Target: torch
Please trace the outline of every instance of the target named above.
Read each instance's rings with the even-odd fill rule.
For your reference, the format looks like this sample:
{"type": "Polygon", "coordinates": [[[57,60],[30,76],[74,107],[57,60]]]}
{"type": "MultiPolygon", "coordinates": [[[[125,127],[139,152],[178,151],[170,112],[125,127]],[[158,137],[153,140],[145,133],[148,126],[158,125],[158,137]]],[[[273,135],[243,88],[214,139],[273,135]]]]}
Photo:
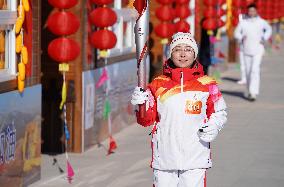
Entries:
{"type": "MultiPolygon", "coordinates": [[[[146,62],[148,46],[149,26],[149,0],[135,0],[134,5],[135,8],[139,14],[139,17],[137,18],[134,30],[135,34],[136,52],[137,63],[137,67],[138,71],[137,70],[138,80],[138,86],[143,88],[145,91],[146,87],[146,62]]],[[[142,119],[145,115],[146,110],[146,106],[144,103],[143,105],[139,105],[139,115],[142,119]]]]}

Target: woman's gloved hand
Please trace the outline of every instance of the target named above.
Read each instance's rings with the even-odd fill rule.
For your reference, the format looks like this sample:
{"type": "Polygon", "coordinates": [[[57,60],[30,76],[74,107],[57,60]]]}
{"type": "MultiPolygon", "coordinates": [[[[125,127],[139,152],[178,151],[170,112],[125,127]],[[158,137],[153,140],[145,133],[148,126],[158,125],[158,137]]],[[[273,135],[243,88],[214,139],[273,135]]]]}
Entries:
{"type": "Polygon", "coordinates": [[[217,126],[218,125],[212,124],[205,124],[199,129],[198,133],[197,133],[200,139],[205,142],[212,142],[217,136],[219,132],[219,130],[217,126]]]}
{"type": "Polygon", "coordinates": [[[131,104],[134,105],[144,104],[148,99],[149,95],[148,96],[148,92],[146,92],[143,88],[139,87],[136,87],[134,90],[133,94],[132,95],[131,104]]]}

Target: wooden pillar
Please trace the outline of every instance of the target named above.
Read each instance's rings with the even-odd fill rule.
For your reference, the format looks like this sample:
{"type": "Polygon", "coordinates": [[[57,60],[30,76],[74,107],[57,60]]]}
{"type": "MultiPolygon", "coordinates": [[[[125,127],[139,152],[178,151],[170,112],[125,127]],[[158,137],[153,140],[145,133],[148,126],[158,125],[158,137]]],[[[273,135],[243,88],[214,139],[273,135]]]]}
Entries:
{"type": "Polygon", "coordinates": [[[78,1],[78,4],[70,10],[78,17],[80,21],[80,27],[77,32],[70,37],[79,43],[81,50],[80,54],[75,61],[70,62],[70,71],[67,73],[66,78],[69,83],[68,89],[72,89],[71,92],[73,91],[75,92],[70,94],[75,96],[72,103],[68,105],[69,109],[67,109],[67,115],[73,118],[68,120],[70,120],[71,128],[70,132],[71,138],[70,145],[71,143],[71,151],[77,153],[81,153],[83,149],[82,148],[82,92],[82,81],[83,51],[82,53],[83,45],[83,33],[85,20],[84,19],[85,4],[85,0],[82,1],[78,1]],[[70,81],[72,81],[73,87],[71,87],[70,81]]]}

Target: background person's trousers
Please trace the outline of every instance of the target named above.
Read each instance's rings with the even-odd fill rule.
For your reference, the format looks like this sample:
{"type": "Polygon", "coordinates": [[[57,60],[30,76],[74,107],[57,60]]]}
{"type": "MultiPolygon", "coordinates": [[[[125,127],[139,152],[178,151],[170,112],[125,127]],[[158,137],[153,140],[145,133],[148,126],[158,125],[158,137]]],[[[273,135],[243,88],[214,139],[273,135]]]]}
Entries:
{"type": "Polygon", "coordinates": [[[154,187],[206,187],[206,169],[202,169],[184,170],[157,170],[155,168],[153,172],[154,176],[154,182],[153,180],[154,187]]]}
{"type": "Polygon", "coordinates": [[[260,66],[263,54],[264,53],[261,53],[259,54],[251,56],[249,55],[244,55],[244,60],[246,73],[247,85],[248,90],[250,94],[255,95],[259,94],[260,80],[260,66]]]}
{"type": "Polygon", "coordinates": [[[246,75],[245,68],[244,55],[243,51],[240,51],[239,54],[240,69],[241,73],[241,80],[246,82],[246,75]]]}

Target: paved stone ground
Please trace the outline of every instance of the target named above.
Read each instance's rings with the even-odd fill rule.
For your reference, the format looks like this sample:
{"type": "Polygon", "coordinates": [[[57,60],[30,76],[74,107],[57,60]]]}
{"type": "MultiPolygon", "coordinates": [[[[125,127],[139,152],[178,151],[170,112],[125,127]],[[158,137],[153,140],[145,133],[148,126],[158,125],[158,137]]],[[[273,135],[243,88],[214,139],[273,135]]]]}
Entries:
{"type": "MultiPolygon", "coordinates": [[[[239,72],[235,65],[229,65],[229,70],[222,74],[223,80],[221,86],[226,101],[228,105],[228,121],[225,128],[221,132],[217,139],[213,144],[213,168],[208,171],[208,187],[215,187],[283,187],[284,185],[284,147],[283,143],[284,135],[284,66],[284,50],[279,50],[266,55],[262,64],[261,93],[256,102],[251,103],[244,99],[243,94],[245,86],[237,85],[236,82],[239,77],[239,72]]],[[[42,179],[31,186],[37,187],[41,186],[46,187],[64,186],[97,187],[150,187],[152,178],[151,168],[149,166],[151,155],[149,129],[141,127],[137,125],[132,125],[116,135],[115,136],[119,147],[116,153],[106,157],[106,150],[104,146],[99,148],[95,147],[88,151],[82,154],[70,154],[70,158],[76,174],[72,185],[68,184],[64,174],[60,174],[58,167],[53,165],[53,156],[43,155],[42,172],[42,179]]],[[[65,170],[64,154],[56,156],[60,166],[65,170]]],[[[106,141],[103,145],[107,145],[106,141]]]]}

